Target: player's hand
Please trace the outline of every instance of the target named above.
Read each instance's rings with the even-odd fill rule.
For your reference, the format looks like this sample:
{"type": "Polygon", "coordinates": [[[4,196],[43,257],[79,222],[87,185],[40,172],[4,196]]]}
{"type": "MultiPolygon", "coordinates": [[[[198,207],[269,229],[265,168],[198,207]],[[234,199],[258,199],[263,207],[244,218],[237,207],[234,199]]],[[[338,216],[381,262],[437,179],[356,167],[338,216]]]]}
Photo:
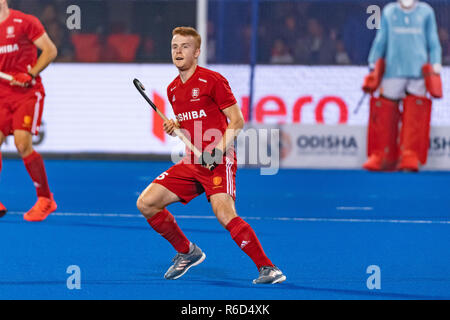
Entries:
{"type": "Polygon", "coordinates": [[[222,162],[223,152],[216,148],[210,152],[204,151],[202,154],[201,158],[199,159],[201,164],[206,168],[212,171],[222,162]]]}
{"type": "Polygon", "coordinates": [[[377,90],[380,85],[385,69],[385,60],[381,58],[380,58],[374,63],[376,64],[371,64],[369,67],[369,73],[364,79],[363,85],[362,86],[362,90],[367,93],[371,94],[377,90]]]}
{"type": "Polygon", "coordinates": [[[371,93],[375,92],[378,86],[378,80],[376,75],[373,69],[369,69],[369,74],[365,76],[362,88],[364,92],[368,93],[372,94],[371,93]]]}
{"type": "Polygon", "coordinates": [[[172,136],[174,135],[174,130],[180,128],[178,121],[175,121],[171,119],[170,120],[164,121],[163,125],[164,131],[168,134],[172,136]]]}
{"type": "Polygon", "coordinates": [[[9,83],[13,86],[27,87],[32,86],[33,78],[29,73],[18,73],[14,75],[13,76],[13,80],[9,83]]]}

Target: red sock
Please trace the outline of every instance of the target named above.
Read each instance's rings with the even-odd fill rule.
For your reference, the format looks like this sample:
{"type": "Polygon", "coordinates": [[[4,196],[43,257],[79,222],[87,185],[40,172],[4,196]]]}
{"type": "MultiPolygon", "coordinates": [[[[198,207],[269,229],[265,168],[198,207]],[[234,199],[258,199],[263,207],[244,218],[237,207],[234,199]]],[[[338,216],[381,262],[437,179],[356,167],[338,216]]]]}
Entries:
{"type": "Polygon", "coordinates": [[[51,196],[44,164],[43,160],[40,154],[35,151],[23,159],[26,168],[33,182],[37,192],[37,197],[43,197],[50,198],[51,196]]]}
{"type": "Polygon", "coordinates": [[[264,252],[262,247],[255,233],[251,227],[244,220],[239,217],[235,217],[227,224],[226,228],[230,233],[232,238],[237,244],[253,261],[256,265],[259,270],[263,266],[273,266],[272,262],[268,259],[264,252]]]}
{"type": "Polygon", "coordinates": [[[151,227],[157,232],[170,242],[177,252],[184,253],[188,253],[190,249],[190,242],[183,233],[177,224],[172,214],[166,209],[162,210],[147,220],[151,227]]]}

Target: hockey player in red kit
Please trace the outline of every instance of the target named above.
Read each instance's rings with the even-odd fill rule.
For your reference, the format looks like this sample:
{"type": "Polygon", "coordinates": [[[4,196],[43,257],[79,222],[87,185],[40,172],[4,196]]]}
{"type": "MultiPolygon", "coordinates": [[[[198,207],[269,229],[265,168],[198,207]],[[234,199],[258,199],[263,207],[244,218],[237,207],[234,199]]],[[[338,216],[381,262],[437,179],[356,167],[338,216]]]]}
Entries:
{"type": "Polygon", "coordinates": [[[178,27],[173,30],[171,48],[173,64],[177,67],[179,74],[167,89],[168,98],[172,105],[176,120],[169,120],[164,123],[165,132],[172,135],[175,128],[181,128],[189,135],[193,144],[204,153],[200,159],[189,153],[183,159],[156,178],[142,193],[137,202],[137,206],[152,228],[170,242],[177,252],[173,264],[165,274],[165,279],[176,279],[184,275],[188,269],[201,263],[207,257],[198,246],[188,240],[166,207],[170,204],[177,202],[187,203],[204,192],[218,220],[241,249],[252,259],[259,271],[259,277],[252,282],[256,284],[263,283],[269,284],[282,282],[287,278],[267,257],[253,229],[236,213],[235,204],[236,191],[235,178],[237,168],[233,142],[244,124],[243,116],[229,85],[227,80],[217,72],[198,66],[198,57],[200,53],[201,38],[194,28],[186,27],[178,27]]]}
{"type": "MultiPolygon", "coordinates": [[[[56,210],[57,206],[49,187],[43,159],[32,147],[32,136],[38,133],[43,111],[45,92],[39,74],[57,57],[57,49],[48,36],[40,21],[35,17],[9,8],[6,0],[0,0],[0,72],[11,75],[12,81],[0,79],[0,147],[8,135],[13,135],[16,147],[36,188],[38,199],[35,205],[23,216],[26,221],[42,221],[52,212],[56,210]],[[38,58],[37,52],[38,48],[42,51],[38,58]]],[[[7,209],[0,202],[0,215],[4,215],[7,209]]],[[[1,152],[0,154],[0,171],[1,169],[1,152]]]]}

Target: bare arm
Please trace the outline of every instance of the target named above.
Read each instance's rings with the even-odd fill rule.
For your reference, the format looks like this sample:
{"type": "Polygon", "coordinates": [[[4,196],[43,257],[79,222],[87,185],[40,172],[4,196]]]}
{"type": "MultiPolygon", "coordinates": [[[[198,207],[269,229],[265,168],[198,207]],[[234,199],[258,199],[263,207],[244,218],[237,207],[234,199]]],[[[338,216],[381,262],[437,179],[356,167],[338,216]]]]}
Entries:
{"type": "Polygon", "coordinates": [[[245,123],[244,117],[243,116],[241,110],[237,104],[235,104],[221,111],[225,114],[229,121],[227,128],[221,140],[217,145],[216,148],[225,153],[228,148],[232,145],[242,129],[245,123]]]}
{"type": "Polygon", "coordinates": [[[30,74],[35,77],[47,67],[57,56],[57,48],[49,37],[47,33],[45,33],[40,37],[33,43],[42,51],[37,61],[36,65],[32,67],[29,71],[30,74]]]}

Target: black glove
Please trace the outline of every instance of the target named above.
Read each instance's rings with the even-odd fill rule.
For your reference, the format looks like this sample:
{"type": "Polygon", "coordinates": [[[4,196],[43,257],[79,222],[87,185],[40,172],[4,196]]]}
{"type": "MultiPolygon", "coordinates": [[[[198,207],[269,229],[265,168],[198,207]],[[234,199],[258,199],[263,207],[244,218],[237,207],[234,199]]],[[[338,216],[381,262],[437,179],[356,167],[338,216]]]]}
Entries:
{"type": "Polygon", "coordinates": [[[203,152],[201,158],[199,159],[201,164],[205,167],[209,169],[211,171],[215,169],[222,161],[223,155],[222,151],[216,148],[214,148],[211,153],[206,151],[203,152]]]}

